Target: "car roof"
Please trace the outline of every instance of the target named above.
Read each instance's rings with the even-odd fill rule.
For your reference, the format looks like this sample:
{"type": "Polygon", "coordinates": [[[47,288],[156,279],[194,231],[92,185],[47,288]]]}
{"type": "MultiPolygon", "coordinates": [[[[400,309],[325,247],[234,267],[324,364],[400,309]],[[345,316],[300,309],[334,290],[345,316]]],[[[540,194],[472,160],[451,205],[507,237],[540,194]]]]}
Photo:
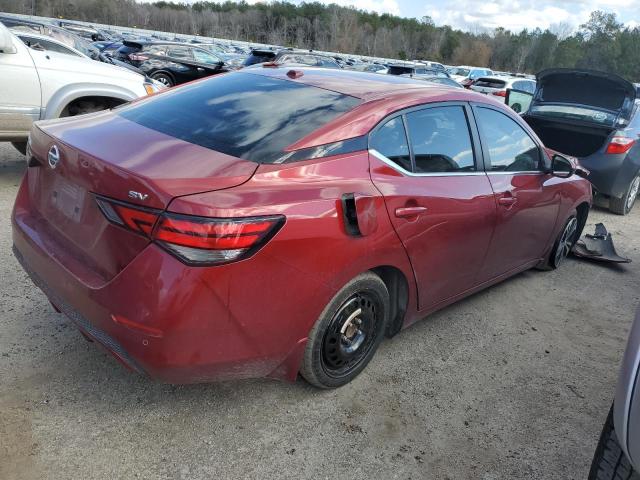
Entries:
{"type": "Polygon", "coordinates": [[[484,95],[461,88],[457,89],[441,84],[396,76],[349,70],[338,70],[313,67],[293,67],[284,65],[253,68],[239,71],[239,73],[255,74],[304,84],[359,98],[363,101],[358,107],[325,125],[311,135],[300,140],[287,149],[294,150],[326,144],[366,134],[375,124],[394,111],[430,102],[459,101],[471,101],[490,104],[511,112],[506,106],[484,95]]]}

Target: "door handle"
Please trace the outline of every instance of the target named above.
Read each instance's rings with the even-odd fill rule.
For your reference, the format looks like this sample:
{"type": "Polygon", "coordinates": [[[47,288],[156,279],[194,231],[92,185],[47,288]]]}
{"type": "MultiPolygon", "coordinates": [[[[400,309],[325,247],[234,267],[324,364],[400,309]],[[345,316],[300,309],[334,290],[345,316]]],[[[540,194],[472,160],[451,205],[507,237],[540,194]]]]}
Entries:
{"type": "Polygon", "coordinates": [[[500,205],[507,206],[511,206],[516,203],[516,199],[513,195],[509,195],[498,198],[498,202],[500,205]]]}
{"type": "Polygon", "coordinates": [[[405,218],[414,217],[422,214],[427,212],[427,208],[420,206],[414,206],[412,207],[403,207],[395,209],[395,216],[399,218],[405,218]]]}
{"type": "Polygon", "coordinates": [[[204,72],[204,68],[200,67],[198,67],[197,70],[199,72],[204,72]]]}

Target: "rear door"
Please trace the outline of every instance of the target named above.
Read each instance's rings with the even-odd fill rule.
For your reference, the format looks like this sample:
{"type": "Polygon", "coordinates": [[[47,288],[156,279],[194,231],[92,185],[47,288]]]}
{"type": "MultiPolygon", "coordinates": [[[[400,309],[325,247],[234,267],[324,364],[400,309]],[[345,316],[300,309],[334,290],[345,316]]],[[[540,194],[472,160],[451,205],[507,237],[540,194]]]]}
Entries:
{"type": "Polygon", "coordinates": [[[477,285],[477,276],[488,248],[495,221],[496,207],[488,177],[482,170],[475,130],[470,129],[470,108],[464,103],[444,103],[408,110],[383,121],[370,135],[370,155],[372,180],[384,197],[391,220],[410,258],[419,290],[419,309],[432,307],[477,285]]]}
{"type": "Polygon", "coordinates": [[[480,135],[488,175],[494,194],[497,211],[497,221],[494,235],[481,276],[485,280],[504,274],[542,257],[548,245],[558,214],[561,198],[562,183],[550,174],[544,172],[544,153],[533,137],[518,121],[497,108],[483,104],[473,108],[480,135]]]}

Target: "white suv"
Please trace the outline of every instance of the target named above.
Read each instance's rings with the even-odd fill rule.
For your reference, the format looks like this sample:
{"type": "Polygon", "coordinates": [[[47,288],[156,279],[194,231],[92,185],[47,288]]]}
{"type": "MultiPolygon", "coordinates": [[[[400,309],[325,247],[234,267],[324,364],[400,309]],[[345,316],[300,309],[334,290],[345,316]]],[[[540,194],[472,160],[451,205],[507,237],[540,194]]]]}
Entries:
{"type": "Polygon", "coordinates": [[[69,116],[103,110],[158,91],[159,86],[146,80],[144,76],[113,65],[94,61],[88,58],[48,50],[29,48],[0,22],[0,100],[0,141],[11,141],[17,149],[24,153],[29,132],[34,121],[69,116]]]}

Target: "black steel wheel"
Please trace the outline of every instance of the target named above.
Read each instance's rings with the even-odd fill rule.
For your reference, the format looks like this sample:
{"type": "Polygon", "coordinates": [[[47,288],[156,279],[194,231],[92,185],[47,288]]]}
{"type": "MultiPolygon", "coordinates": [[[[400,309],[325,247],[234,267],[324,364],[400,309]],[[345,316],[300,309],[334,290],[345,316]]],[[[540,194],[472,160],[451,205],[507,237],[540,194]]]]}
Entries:
{"type": "Polygon", "coordinates": [[[334,388],[348,383],[364,369],[375,353],[384,335],[389,311],[389,294],[383,281],[372,272],[367,272],[355,278],[339,291],[329,303],[310,332],[300,373],[312,385],[322,388],[334,388]]]}
{"type": "Polygon", "coordinates": [[[374,342],[376,330],[376,323],[380,321],[376,312],[382,308],[375,296],[369,292],[358,292],[349,298],[334,315],[324,335],[322,348],[322,365],[325,372],[330,376],[342,376],[364,359],[374,342]]]}

